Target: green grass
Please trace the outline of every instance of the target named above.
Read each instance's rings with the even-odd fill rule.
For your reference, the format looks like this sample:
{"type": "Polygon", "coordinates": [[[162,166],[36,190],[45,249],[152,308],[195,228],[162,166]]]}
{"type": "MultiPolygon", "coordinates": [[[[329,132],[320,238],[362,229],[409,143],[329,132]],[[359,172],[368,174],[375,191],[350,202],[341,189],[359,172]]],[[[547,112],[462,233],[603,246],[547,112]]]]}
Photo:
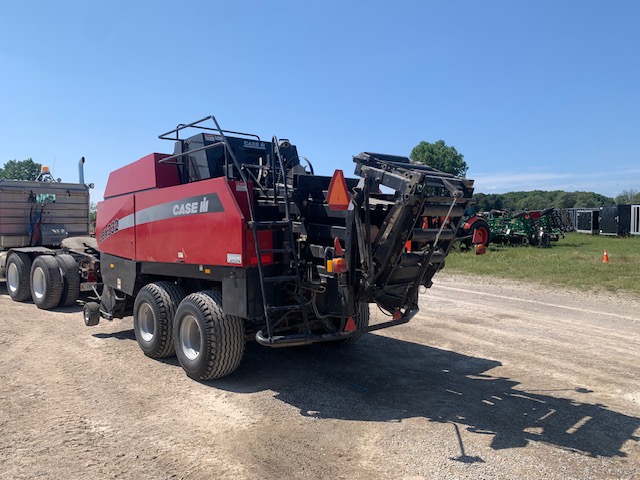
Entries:
{"type": "Polygon", "coordinates": [[[585,290],[640,293],[640,237],[615,237],[570,233],[563,239],[552,243],[551,248],[527,247],[509,247],[491,244],[485,255],[477,255],[472,251],[453,250],[447,258],[445,271],[452,272],[515,279],[521,281],[552,285],[559,285],[585,290]],[[603,263],[604,250],[608,251],[609,263],[603,263]]]}

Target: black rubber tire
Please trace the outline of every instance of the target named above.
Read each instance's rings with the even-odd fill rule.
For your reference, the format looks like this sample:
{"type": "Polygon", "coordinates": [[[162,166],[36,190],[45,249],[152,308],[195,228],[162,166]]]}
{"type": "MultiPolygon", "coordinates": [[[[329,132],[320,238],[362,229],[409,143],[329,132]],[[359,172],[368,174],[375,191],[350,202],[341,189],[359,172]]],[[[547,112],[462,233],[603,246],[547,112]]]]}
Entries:
{"type": "MultiPolygon", "coordinates": [[[[365,302],[359,302],[357,305],[357,312],[354,318],[354,322],[358,329],[367,327],[369,326],[370,316],[369,304],[365,302]]],[[[337,340],[330,342],[332,345],[341,346],[346,346],[351,345],[360,339],[365,334],[360,333],[344,339],[337,340]]]]}
{"type": "Polygon", "coordinates": [[[185,296],[184,290],[179,286],[170,282],[156,282],[144,286],[136,296],[133,313],[134,321],[134,332],[139,346],[146,355],[152,358],[164,358],[174,355],[173,320],[178,306],[185,296]]]}
{"type": "Polygon", "coordinates": [[[99,324],[100,318],[100,305],[95,302],[87,302],[83,307],[83,314],[84,322],[86,326],[95,326],[99,324]]]}
{"type": "Polygon", "coordinates": [[[12,300],[19,302],[23,302],[31,298],[30,281],[30,274],[32,263],[31,259],[27,254],[19,252],[12,252],[9,256],[6,265],[6,284],[7,290],[12,300]]]}
{"type": "Polygon", "coordinates": [[[235,371],[241,362],[244,352],[245,344],[243,320],[239,317],[224,314],[222,307],[222,294],[217,291],[202,291],[188,295],[180,304],[174,320],[174,329],[175,349],[178,360],[188,376],[199,381],[209,380],[223,377],[235,371]]]}
{"type": "Polygon", "coordinates": [[[545,232],[540,235],[540,237],[539,241],[541,247],[547,248],[551,246],[551,239],[550,235],[546,232],[545,232]]]}
{"type": "Polygon", "coordinates": [[[45,310],[49,310],[58,306],[63,290],[63,278],[58,263],[54,257],[50,255],[40,255],[34,259],[31,269],[30,282],[32,299],[38,308],[45,310]]]}
{"type": "Polygon", "coordinates": [[[60,254],[55,257],[57,261],[63,277],[63,288],[61,298],[58,306],[65,307],[75,305],[80,293],[80,275],[77,263],[73,256],[66,254],[60,254]]]}

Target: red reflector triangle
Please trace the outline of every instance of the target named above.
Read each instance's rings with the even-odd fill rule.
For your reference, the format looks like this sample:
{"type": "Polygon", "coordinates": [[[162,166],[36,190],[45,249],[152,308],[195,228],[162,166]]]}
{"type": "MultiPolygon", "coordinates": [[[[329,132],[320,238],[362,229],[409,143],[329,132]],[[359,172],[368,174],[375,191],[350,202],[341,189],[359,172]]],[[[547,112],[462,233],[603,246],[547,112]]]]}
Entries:
{"type": "Polygon", "coordinates": [[[357,330],[357,327],[353,319],[354,318],[350,316],[347,321],[344,331],[348,332],[357,330]]]}
{"type": "Polygon", "coordinates": [[[345,178],[342,170],[336,170],[331,180],[327,195],[327,200],[330,210],[347,210],[350,200],[345,178]]]}
{"type": "Polygon", "coordinates": [[[475,229],[474,234],[473,232],[472,244],[476,244],[475,245],[484,243],[483,233],[479,230],[481,229],[475,229]]]}

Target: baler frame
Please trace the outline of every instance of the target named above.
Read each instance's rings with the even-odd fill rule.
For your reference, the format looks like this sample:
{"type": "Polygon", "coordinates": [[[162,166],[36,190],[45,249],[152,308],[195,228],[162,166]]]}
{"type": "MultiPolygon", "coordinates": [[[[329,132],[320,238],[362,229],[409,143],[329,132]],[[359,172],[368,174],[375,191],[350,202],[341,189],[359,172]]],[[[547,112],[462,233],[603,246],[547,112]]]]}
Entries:
{"type": "MultiPolygon", "coordinates": [[[[272,137],[270,142],[263,142],[258,135],[224,130],[212,115],[161,134],[158,138],[175,142],[174,155],[153,154],[119,170],[113,184],[103,203],[107,216],[102,218],[98,207],[98,236],[114,222],[127,217],[122,233],[105,235],[101,259],[111,267],[103,271],[104,286],[98,318],[94,305],[85,310],[86,325],[95,325],[101,316],[108,319],[126,316],[133,307],[135,337],[139,323],[137,305],[151,301],[151,293],[161,291],[170,304],[163,311],[175,312],[176,352],[190,342],[178,340],[187,310],[206,304],[224,311],[230,325],[242,318],[244,336],[270,348],[323,342],[350,343],[364,333],[408,322],[417,313],[419,288],[432,286],[432,279],[452,247],[465,212],[472,201],[473,181],[443,173],[403,157],[365,152],[353,157],[357,179],[346,179],[339,169],[333,177],[315,176],[308,160],[309,173],[299,162],[305,160],[287,140],[272,137]],[[181,251],[185,238],[161,249],[153,248],[156,232],[167,231],[169,225],[186,225],[175,212],[178,203],[195,201],[208,191],[220,205],[191,219],[215,237],[230,215],[237,241],[227,253],[204,255],[201,242],[187,244],[193,254],[189,262],[170,252],[181,251]],[[376,303],[391,319],[369,326],[369,303],[376,303]],[[155,180],[127,182],[128,171],[153,174],[155,180]],[[181,137],[182,132],[191,128],[204,131],[187,138],[181,137]],[[144,212],[138,226],[138,207],[144,212]]],[[[206,379],[228,374],[237,367],[239,345],[235,339],[237,357],[213,369],[200,364],[195,371],[184,365],[184,355],[177,354],[183,367],[193,378],[206,379]]],[[[143,351],[154,358],[166,355],[167,350],[138,340],[143,351]]]]}

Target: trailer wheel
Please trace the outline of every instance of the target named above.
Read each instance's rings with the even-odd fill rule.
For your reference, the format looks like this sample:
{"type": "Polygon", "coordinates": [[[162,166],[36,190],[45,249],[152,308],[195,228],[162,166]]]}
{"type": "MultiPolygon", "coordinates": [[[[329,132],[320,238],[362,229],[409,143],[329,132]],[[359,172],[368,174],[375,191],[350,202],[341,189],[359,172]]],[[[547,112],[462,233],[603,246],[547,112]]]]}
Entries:
{"type": "Polygon", "coordinates": [[[68,254],[60,254],[55,257],[62,273],[63,279],[63,288],[61,298],[58,306],[65,307],[75,305],[80,293],[80,274],[78,269],[78,265],[74,257],[68,254]]]}
{"type": "MultiPolygon", "coordinates": [[[[354,322],[358,329],[365,328],[369,326],[370,316],[369,304],[365,302],[359,302],[356,306],[357,312],[354,318],[354,322]]],[[[354,343],[360,339],[364,334],[360,333],[347,338],[330,342],[331,344],[339,346],[345,346],[350,345],[354,343]]]]}
{"type": "Polygon", "coordinates": [[[177,307],[185,295],[183,288],[170,282],[158,282],[149,284],[142,288],[136,297],[134,305],[134,330],[137,341],[140,347],[146,355],[152,358],[162,358],[174,355],[173,322],[177,307]]]}
{"type": "Polygon", "coordinates": [[[86,326],[94,326],[99,324],[100,318],[100,305],[96,302],[87,302],[83,307],[83,314],[84,322],[86,326]]]}
{"type": "Polygon", "coordinates": [[[10,255],[6,265],[6,284],[8,292],[13,301],[22,302],[31,297],[30,282],[30,272],[32,264],[30,257],[24,253],[18,252],[12,252],[10,255]]]}
{"type": "Polygon", "coordinates": [[[222,307],[222,297],[219,291],[202,291],[188,295],[180,304],[176,313],[174,324],[175,350],[179,362],[189,377],[201,381],[224,377],[236,370],[242,360],[245,345],[243,320],[239,317],[224,314],[222,307]]]}
{"type": "Polygon", "coordinates": [[[31,270],[31,290],[32,298],[37,307],[41,309],[48,310],[55,307],[59,304],[63,289],[63,278],[58,263],[54,257],[50,255],[39,255],[33,262],[31,270]]]}

